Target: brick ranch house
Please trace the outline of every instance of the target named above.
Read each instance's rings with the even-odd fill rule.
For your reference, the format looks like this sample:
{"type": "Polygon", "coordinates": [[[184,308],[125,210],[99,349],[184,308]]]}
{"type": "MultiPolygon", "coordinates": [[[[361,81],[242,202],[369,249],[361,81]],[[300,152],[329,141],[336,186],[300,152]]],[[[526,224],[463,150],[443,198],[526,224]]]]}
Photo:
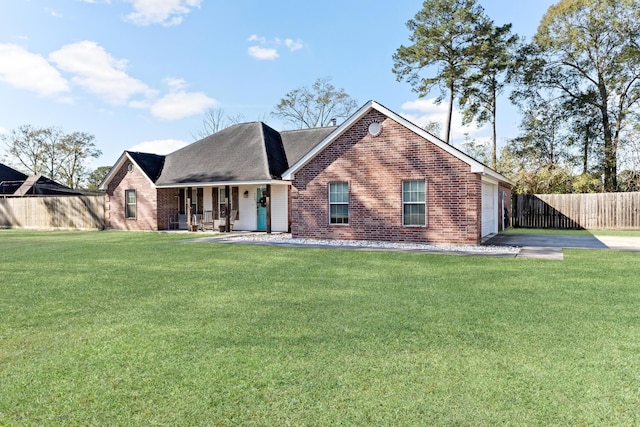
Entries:
{"type": "Polygon", "coordinates": [[[189,212],[197,215],[211,210],[216,221],[223,219],[232,211],[237,212],[233,230],[290,231],[294,237],[464,244],[479,244],[483,237],[502,230],[504,209],[510,209],[512,181],[432,135],[378,103],[370,100],[340,126],[279,132],[260,122],[237,124],[165,156],[130,152],[123,153],[101,185],[107,194],[107,228],[134,230],[165,230],[171,225],[170,219],[189,212]]]}

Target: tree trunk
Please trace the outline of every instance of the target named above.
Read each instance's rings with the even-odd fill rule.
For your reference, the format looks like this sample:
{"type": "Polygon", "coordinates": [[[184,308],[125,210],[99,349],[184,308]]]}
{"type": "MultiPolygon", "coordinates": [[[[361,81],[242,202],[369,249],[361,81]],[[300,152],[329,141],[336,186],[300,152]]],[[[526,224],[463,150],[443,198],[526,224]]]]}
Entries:
{"type": "Polygon", "coordinates": [[[606,103],[601,109],[603,127],[604,131],[604,157],[603,162],[604,184],[604,192],[615,192],[617,189],[617,151],[614,139],[612,133],[606,103]]]}
{"type": "Polygon", "coordinates": [[[608,113],[608,93],[603,78],[599,76],[598,90],[600,97],[600,108],[604,134],[604,158],[603,162],[604,182],[604,192],[615,192],[617,189],[617,148],[612,134],[610,121],[608,113]]]}
{"type": "Polygon", "coordinates": [[[450,81],[449,86],[449,97],[448,114],[445,141],[448,144],[450,144],[451,128],[452,117],[454,98],[454,83],[450,81]]]}
{"type": "Polygon", "coordinates": [[[492,88],[492,95],[491,114],[492,136],[491,161],[491,167],[495,170],[497,166],[497,142],[496,121],[496,117],[497,109],[496,104],[497,102],[496,87],[495,83],[492,88]]]}
{"type": "Polygon", "coordinates": [[[588,172],[588,158],[590,139],[590,130],[588,126],[585,129],[585,138],[583,148],[583,172],[582,172],[585,176],[588,172]]]}

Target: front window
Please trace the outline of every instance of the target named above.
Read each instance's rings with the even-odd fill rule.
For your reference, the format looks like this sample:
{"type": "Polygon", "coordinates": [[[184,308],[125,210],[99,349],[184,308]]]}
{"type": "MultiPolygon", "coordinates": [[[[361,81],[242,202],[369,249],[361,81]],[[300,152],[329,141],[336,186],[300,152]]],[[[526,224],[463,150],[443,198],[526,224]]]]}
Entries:
{"type": "Polygon", "coordinates": [[[425,180],[413,180],[411,181],[403,181],[403,191],[402,195],[403,209],[403,225],[408,226],[426,226],[426,205],[425,180]]]}
{"type": "Polygon", "coordinates": [[[136,207],[137,203],[136,190],[125,190],[125,211],[127,219],[136,219],[136,207]]]}
{"type": "Polygon", "coordinates": [[[220,218],[222,218],[226,217],[226,192],[224,188],[219,188],[219,208],[220,218]]]}
{"type": "Polygon", "coordinates": [[[348,224],[349,220],[349,192],[348,183],[345,182],[329,183],[329,200],[330,220],[330,224],[348,224]]]}

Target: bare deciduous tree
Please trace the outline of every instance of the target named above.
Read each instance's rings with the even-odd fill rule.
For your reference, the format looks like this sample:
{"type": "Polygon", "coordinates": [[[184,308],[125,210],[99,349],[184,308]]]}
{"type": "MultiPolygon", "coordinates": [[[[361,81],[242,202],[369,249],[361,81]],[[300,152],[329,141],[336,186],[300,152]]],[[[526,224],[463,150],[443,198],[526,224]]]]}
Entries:
{"type": "Polygon", "coordinates": [[[318,78],[311,88],[301,87],[293,90],[286,94],[276,106],[272,114],[292,124],[298,128],[311,128],[329,126],[334,119],[343,119],[349,117],[357,107],[357,103],[342,89],[337,89],[330,83],[331,77],[318,78]]]}

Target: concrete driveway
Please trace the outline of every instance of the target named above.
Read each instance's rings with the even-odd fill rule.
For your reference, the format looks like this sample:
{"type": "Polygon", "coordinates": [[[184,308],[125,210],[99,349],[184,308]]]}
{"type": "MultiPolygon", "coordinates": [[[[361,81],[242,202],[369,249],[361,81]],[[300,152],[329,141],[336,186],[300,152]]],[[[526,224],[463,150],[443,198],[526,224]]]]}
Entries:
{"type": "Polygon", "coordinates": [[[607,249],[633,251],[640,251],[640,237],[600,236],[549,235],[537,234],[498,234],[487,240],[483,244],[487,245],[504,246],[516,246],[522,248],[517,258],[539,258],[563,260],[562,248],[568,248],[595,249],[607,249]]]}

